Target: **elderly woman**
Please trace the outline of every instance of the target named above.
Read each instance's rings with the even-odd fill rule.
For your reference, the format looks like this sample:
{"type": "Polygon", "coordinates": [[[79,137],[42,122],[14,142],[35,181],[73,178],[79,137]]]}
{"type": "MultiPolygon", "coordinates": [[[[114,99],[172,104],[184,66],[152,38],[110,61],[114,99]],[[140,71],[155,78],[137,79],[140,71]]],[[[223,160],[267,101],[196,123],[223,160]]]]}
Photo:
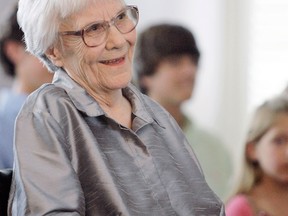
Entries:
{"type": "Polygon", "coordinates": [[[13,183],[8,211],[10,215],[114,215],[166,215],[224,215],[224,209],[221,202],[207,185],[195,156],[182,132],[170,115],[157,104],[142,94],[131,84],[133,50],[136,42],[136,33],[135,28],[138,22],[138,9],[134,6],[128,6],[121,0],[19,0],[18,20],[24,32],[28,51],[41,58],[48,67],[55,73],[53,82],[39,89],[29,97],[17,119],[15,141],[15,165],[13,183]]]}

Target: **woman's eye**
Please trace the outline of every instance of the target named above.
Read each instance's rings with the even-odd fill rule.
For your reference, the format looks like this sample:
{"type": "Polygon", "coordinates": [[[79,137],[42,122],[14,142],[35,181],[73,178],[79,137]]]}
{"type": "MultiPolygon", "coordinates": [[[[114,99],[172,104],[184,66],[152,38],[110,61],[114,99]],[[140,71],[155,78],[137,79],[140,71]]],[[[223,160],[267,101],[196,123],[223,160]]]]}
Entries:
{"type": "Polygon", "coordinates": [[[94,24],[89,27],[85,30],[85,33],[89,34],[97,32],[101,32],[102,28],[103,30],[103,25],[99,23],[98,24],[94,24]]]}
{"type": "Polygon", "coordinates": [[[126,15],[126,12],[124,12],[122,13],[117,16],[117,20],[121,20],[125,19],[126,15]]]}

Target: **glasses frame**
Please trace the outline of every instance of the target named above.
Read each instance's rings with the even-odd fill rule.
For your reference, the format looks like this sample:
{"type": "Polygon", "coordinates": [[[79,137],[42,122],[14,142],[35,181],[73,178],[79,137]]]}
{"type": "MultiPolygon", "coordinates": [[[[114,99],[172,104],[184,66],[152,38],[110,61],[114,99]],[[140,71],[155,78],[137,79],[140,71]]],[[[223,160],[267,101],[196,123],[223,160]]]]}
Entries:
{"type": "MultiPolygon", "coordinates": [[[[111,26],[115,26],[118,31],[123,34],[126,34],[132,32],[136,27],[139,21],[139,11],[137,6],[133,5],[127,5],[124,9],[120,11],[109,21],[105,21],[101,22],[104,23],[106,27],[105,38],[102,42],[97,45],[95,45],[91,46],[86,43],[84,35],[86,30],[93,24],[96,24],[94,23],[90,24],[82,29],[78,31],[68,31],[60,32],[59,34],[63,36],[79,36],[83,39],[82,40],[87,47],[96,47],[102,44],[107,38],[108,34],[108,30],[111,26]],[[129,31],[125,33],[122,33],[115,24],[115,21],[119,15],[125,11],[129,10],[130,9],[134,9],[137,15],[137,18],[135,26],[129,31]]],[[[100,21],[99,23],[101,23],[100,21]]]]}

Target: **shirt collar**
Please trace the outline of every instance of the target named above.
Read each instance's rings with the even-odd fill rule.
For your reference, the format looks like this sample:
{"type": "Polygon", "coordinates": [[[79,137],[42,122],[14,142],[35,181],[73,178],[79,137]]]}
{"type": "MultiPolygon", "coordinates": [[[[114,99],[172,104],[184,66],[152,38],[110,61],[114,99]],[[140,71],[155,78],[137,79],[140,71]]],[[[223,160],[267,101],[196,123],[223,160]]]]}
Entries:
{"type": "Polygon", "coordinates": [[[56,70],[53,80],[53,84],[64,89],[73,103],[77,109],[85,113],[89,116],[98,116],[106,114],[104,112],[96,101],[78,84],[64,71],[61,69],[57,71],[56,70]]]}
{"type": "MultiPolygon", "coordinates": [[[[64,89],[77,109],[84,113],[85,113],[89,116],[96,116],[105,115],[105,113],[94,98],[93,98],[78,84],[64,71],[61,69],[56,71],[53,79],[53,84],[64,89]]],[[[155,116],[148,111],[142,98],[141,99],[141,94],[137,88],[130,83],[126,88],[123,89],[123,94],[130,102],[132,106],[132,110],[134,115],[140,118],[146,122],[146,123],[150,123],[154,121],[153,117],[151,115],[155,116]]]]}

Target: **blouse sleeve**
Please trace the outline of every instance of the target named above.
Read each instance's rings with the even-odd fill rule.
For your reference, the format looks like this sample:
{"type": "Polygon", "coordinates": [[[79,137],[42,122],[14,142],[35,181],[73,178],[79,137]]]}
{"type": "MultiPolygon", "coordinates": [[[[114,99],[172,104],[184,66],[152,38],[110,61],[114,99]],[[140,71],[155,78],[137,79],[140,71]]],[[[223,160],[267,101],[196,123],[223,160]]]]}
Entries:
{"type": "Polygon", "coordinates": [[[12,189],[12,197],[9,202],[9,212],[15,215],[85,215],[85,203],[82,189],[76,174],[71,164],[69,153],[69,149],[66,145],[64,136],[60,126],[48,113],[38,112],[32,112],[18,117],[15,129],[15,141],[14,152],[15,156],[14,173],[12,189]]]}
{"type": "Polygon", "coordinates": [[[251,206],[250,206],[248,201],[246,197],[247,196],[242,195],[238,195],[230,199],[230,200],[226,205],[226,216],[253,216],[253,212],[251,206]]]}

